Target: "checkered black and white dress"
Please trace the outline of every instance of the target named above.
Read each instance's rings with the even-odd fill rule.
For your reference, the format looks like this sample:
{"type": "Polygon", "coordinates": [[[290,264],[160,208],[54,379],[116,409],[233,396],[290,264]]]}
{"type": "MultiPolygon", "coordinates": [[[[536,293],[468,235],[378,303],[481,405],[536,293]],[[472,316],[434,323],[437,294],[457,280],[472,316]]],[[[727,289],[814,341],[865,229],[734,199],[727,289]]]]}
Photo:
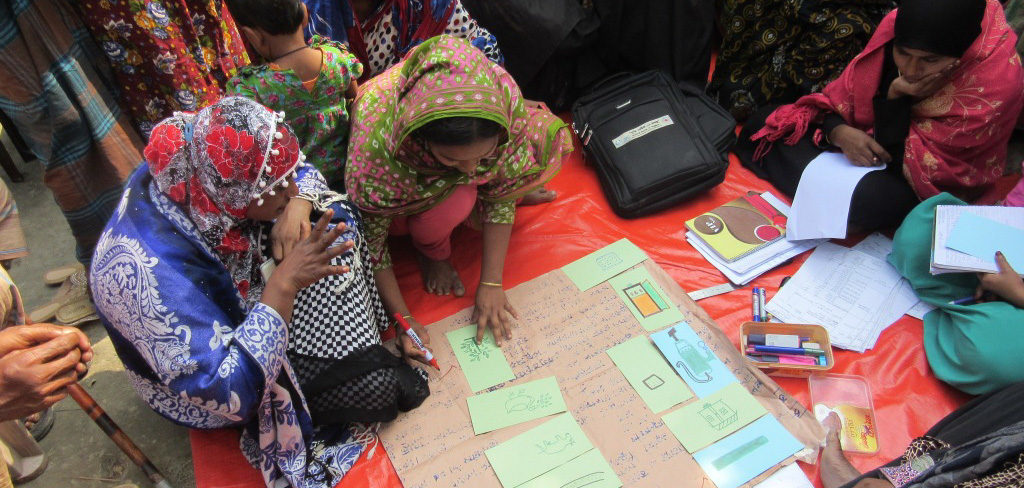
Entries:
{"type": "MultiPolygon", "coordinates": [[[[389,321],[376,287],[368,258],[369,249],[361,236],[358,218],[346,219],[349,228],[339,239],[339,243],[349,240],[356,242],[354,249],[333,259],[331,264],[350,266],[350,273],[329,276],[300,291],[295,300],[289,338],[288,355],[316,423],[351,422],[373,422],[391,420],[409,400],[403,398],[410,395],[426,397],[426,374],[422,369],[410,367],[382,346],[381,333],[387,329],[389,321]]],[[[358,215],[350,202],[344,201],[338,204],[351,215],[358,215]]]]}

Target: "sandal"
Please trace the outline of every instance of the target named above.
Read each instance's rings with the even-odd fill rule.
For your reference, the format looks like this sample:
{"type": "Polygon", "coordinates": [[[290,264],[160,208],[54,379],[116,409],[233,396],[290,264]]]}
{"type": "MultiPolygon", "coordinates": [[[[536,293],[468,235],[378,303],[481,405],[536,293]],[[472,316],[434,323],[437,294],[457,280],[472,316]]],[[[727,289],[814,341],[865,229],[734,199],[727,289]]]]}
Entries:
{"type": "Polygon", "coordinates": [[[63,304],[56,312],[54,316],[55,320],[62,325],[75,326],[94,320],[98,320],[98,315],[94,306],[88,295],[84,295],[69,303],[63,304]]]}
{"type": "Polygon", "coordinates": [[[76,263],[63,266],[62,266],[48,270],[43,276],[44,283],[49,286],[56,286],[65,282],[72,274],[85,269],[81,263],[76,263]]]}
{"type": "MultiPolygon", "coordinates": [[[[39,415],[32,426],[26,425],[26,428],[36,442],[40,441],[49,433],[53,426],[55,418],[52,408],[47,408],[35,415],[39,415]]],[[[28,417],[27,417],[21,421],[25,423],[30,421],[28,417]]]]}
{"type": "Polygon", "coordinates": [[[29,312],[29,319],[34,323],[45,322],[54,317],[61,308],[65,305],[79,300],[83,298],[89,299],[87,278],[84,269],[74,273],[67,278],[55,294],[50,303],[29,312]]]}

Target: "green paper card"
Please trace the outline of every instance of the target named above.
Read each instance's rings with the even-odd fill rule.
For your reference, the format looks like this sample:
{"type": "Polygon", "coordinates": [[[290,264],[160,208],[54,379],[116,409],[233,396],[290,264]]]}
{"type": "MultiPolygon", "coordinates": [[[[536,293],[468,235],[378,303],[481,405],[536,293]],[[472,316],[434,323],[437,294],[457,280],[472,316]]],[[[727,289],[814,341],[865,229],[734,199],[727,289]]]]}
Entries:
{"type": "Polygon", "coordinates": [[[684,315],[677,307],[668,300],[666,295],[654,280],[646,268],[640,267],[626,272],[609,280],[609,283],[624,302],[627,308],[647,331],[653,331],[684,320],[684,315]]]}
{"type": "Polygon", "coordinates": [[[480,345],[476,344],[477,324],[473,324],[445,333],[448,339],[472,391],[476,392],[516,378],[502,351],[496,344],[491,331],[487,330],[480,345]]]}
{"type": "Polygon", "coordinates": [[[485,451],[487,458],[504,488],[515,488],[574,459],[594,447],[571,415],[567,413],[558,416],[499,445],[485,451]]]}
{"type": "Polygon", "coordinates": [[[630,384],[653,412],[657,413],[690,399],[694,395],[667,363],[646,336],[640,336],[608,349],[607,353],[630,384]]]}
{"type": "Polygon", "coordinates": [[[752,422],[768,412],[749,392],[741,383],[731,383],[712,395],[663,416],[663,421],[688,451],[693,453],[712,444],[752,422]]]}
{"type": "Polygon", "coordinates": [[[521,485],[516,488],[557,488],[576,487],[597,488],[622,488],[622,483],[607,461],[600,452],[595,448],[576,458],[536,478],[521,485]]]}
{"type": "Polygon", "coordinates": [[[567,407],[556,380],[553,376],[466,398],[475,433],[478,435],[505,427],[566,411],[567,407]]]}
{"type": "Polygon", "coordinates": [[[590,254],[561,268],[581,291],[585,291],[599,284],[647,259],[647,255],[638,247],[624,238],[590,254]]]}

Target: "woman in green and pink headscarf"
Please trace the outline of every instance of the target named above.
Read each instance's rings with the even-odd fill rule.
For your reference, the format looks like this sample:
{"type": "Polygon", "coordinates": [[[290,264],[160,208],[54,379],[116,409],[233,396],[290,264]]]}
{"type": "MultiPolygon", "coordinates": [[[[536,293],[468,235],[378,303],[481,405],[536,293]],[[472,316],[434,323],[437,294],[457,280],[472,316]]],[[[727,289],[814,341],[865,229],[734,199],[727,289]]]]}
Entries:
{"type": "Polygon", "coordinates": [[[421,262],[425,286],[433,293],[461,295],[466,291],[450,262],[452,230],[477,208],[483,223],[482,269],[473,320],[479,324],[478,341],[489,326],[498,342],[510,336],[510,315],[515,315],[501,284],[505,256],[514,219],[516,200],[540,188],[558,171],[563,157],[573,148],[566,124],[546,110],[526,106],[519,89],[508,73],[462,39],[441,35],[428,40],[410,52],[404,60],[362,86],[353,109],[346,186],[352,200],[363,211],[376,280],[386,307],[411,319],[393,273],[386,240],[389,233],[410,234],[421,262]]]}

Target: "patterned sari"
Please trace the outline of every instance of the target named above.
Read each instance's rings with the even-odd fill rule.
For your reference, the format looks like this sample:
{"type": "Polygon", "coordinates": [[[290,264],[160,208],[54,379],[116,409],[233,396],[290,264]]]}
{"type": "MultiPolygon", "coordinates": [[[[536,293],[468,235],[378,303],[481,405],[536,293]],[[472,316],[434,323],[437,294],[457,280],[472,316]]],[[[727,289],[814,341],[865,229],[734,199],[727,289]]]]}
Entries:
{"type": "Polygon", "coordinates": [[[376,10],[366,19],[357,19],[348,0],[304,0],[310,15],[308,34],[321,34],[340,42],[347,42],[365,69],[361,82],[382,72],[398,62],[413,48],[431,37],[446,34],[464,38],[493,61],[500,64],[504,62],[495,37],[472,18],[459,0],[381,0],[376,10]]]}
{"type": "Polygon", "coordinates": [[[525,107],[519,88],[505,70],[491,62],[464,40],[449,36],[439,36],[425,42],[412,51],[405,60],[363,86],[355,103],[346,174],[346,186],[352,200],[366,215],[367,239],[376,270],[391,266],[386,239],[391,217],[420,213],[444,201],[458,185],[476,185],[484,222],[512,224],[516,199],[541,186],[559,170],[563,156],[572,150],[572,140],[564,123],[548,111],[525,107]],[[481,162],[471,175],[440,164],[420,141],[408,136],[416,129],[431,121],[452,116],[480,117],[500,124],[507,132],[495,155],[481,162]]]}
{"type": "MultiPolygon", "coordinates": [[[[918,197],[924,199],[946,191],[968,201],[989,202],[995,199],[993,183],[1003,174],[1008,141],[1024,103],[1024,71],[1015,49],[1016,36],[1007,23],[1000,3],[996,0],[988,0],[981,33],[960,59],[961,64],[952,74],[948,83],[931,96],[915,104],[912,109],[910,132],[906,140],[903,173],[918,197]]],[[[874,125],[873,98],[879,84],[887,47],[894,36],[895,10],[883,20],[865,50],[851,62],[840,77],[821,92],[803,97],[793,104],[781,107],[769,116],[764,127],[752,136],[752,140],[761,140],[756,160],[777,140],[782,139],[787,144],[795,144],[806,132],[812,122],[819,121],[825,112],[836,112],[851,126],[868,132],[874,125]]]]}
{"type": "MultiPolygon", "coordinates": [[[[263,226],[244,217],[249,204],[272,192],[294,172],[301,196],[326,191],[326,182],[310,165],[302,166],[297,140],[278,115],[246,98],[228,97],[197,114],[179,113],[158,125],[145,152],[147,160],[129,180],[119,206],[97,244],[89,280],[96,307],[136,392],[157,412],[176,423],[194,428],[243,427],[241,450],[262,474],[267,487],[331,488],[361,455],[363,444],[352,441],[344,427],[322,429],[317,433],[331,440],[319,442],[300,384],[288,359],[289,325],[276,310],[259,301],[265,284],[260,272],[263,226]]],[[[354,224],[353,216],[339,208],[336,216],[354,224]]]]}
{"type": "Polygon", "coordinates": [[[170,0],[154,1],[132,0],[86,0],[76,3],[89,30],[102,48],[115,72],[122,93],[121,103],[134,120],[140,133],[147,139],[155,124],[177,111],[194,111],[213,103],[223,96],[225,83],[235,74],[236,69],[249,64],[249,58],[233,19],[220,0],[170,0]]]}
{"type": "Polygon", "coordinates": [[[75,237],[77,259],[87,265],[97,240],[115,208],[124,182],[141,160],[142,143],[135,131],[130,128],[130,119],[118,106],[118,94],[108,90],[103,58],[69,3],[62,0],[33,0],[0,3],[0,108],[10,119],[44,167],[44,182],[52,192],[75,237]]]}
{"type": "Polygon", "coordinates": [[[724,0],[719,3],[718,23],[722,32],[722,41],[708,91],[741,122],[759,107],[781,103],[790,103],[800,96],[819,91],[839,75],[847,64],[867,43],[878,23],[895,5],[891,0],[802,0],[724,0]]]}

